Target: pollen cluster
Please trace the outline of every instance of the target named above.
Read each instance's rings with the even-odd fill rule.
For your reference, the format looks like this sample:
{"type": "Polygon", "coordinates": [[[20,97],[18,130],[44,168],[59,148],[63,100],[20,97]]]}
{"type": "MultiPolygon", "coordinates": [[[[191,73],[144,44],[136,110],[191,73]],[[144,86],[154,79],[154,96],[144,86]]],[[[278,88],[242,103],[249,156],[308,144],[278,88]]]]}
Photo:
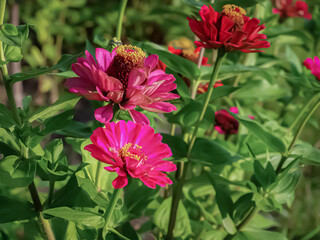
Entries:
{"type": "Polygon", "coordinates": [[[223,13],[229,18],[236,24],[239,25],[243,25],[244,22],[243,17],[245,14],[246,16],[246,11],[242,8],[236,5],[232,4],[228,4],[223,6],[223,13]]]}
{"type": "Polygon", "coordinates": [[[136,144],[134,145],[131,143],[126,143],[118,152],[120,157],[129,157],[138,161],[146,161],[147,159],[147,158],[143,152],[141,151],[142,147],[136,144]]]}
{"type": "Polygon", "coordinates": [[[126,87],[128,80],[129,73],[135,68],[142,68],[144,65],[145,56],[146,56],[144,52],[138,47],[130,45],[122,45],[116,48],[116,55],[113,60],[107,71],[107,74],[120,80],[124,86],[125,87],[126,87]]]}

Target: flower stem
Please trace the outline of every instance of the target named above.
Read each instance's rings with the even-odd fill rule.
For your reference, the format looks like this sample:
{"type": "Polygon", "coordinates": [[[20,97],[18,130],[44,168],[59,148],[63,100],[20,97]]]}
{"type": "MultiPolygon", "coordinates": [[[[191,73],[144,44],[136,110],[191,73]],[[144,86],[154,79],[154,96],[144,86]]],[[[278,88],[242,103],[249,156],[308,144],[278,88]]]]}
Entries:
{"type": "Polygon", "coordinates": [[[316,102],[314,106],[313,106],[308,114],[304,120],[299,127],[297,132],[294,137],[288,149],[289,154],[290,153],[296,141],[299,137],[303,130],[307,122],[316,110],[320,104],[320,94],[316,94],[311,100],[317,100],[314,102],[316,102]]]}
{"type": "Polygon", "coordinates": [[[116,204],[121,192],[121,189],[114,189],[114,190],[110,199],[110,201],[105,212],[104,216],[105,222],[105,226],[99,230],[99,234],[98,238],[99,240],[103,240],[103,231],[104,227],[107,227],[114,211],[116,204]]]}
{"type": "Polygon", "coordinates": [[[308,104],[305,104],[303,108],[300,112],[298,116],[296,117],[294,122],[291,125],[289,129],[290,132],[295,129],[296,126],[301,120],[305,114],[305,113],[307,110],[313,103],[318,97],[317,94],[312,97],[311,97],[307,103],[308,104]]]}
{"type": "Polygon", "coordinates": [[[43,219],[42,210],[42,205],[36,188],[34,182],[33,182],[28,186],[30,193],[31,197],[33,201],[34,205],[36,211],[39,212],[38,219],[39,224],[41,232],[42,235],[45,240],[55,240],[55,236],[54,235],[51,227],[49,221],[44,218],[43,219]]]}
{"type": "MultiPolygon", "coordinates": [[[[213,71],[211,77],[207,93],[206,98],[202,111],[191,136],[188,148],[187,155],[188,160],[190,160],[191,152],[194,145],[201,121],[203,120],[204,116],[212,95],[213,91],[213,87],[217,79],[218,73],[222,62],[226,54],[223,50],[218,50],[218,54],[213,71]]],[[[171,207],[169,223],[168,227],[167,240],[173,240],[173,232],[176,220],[177,213],[179,204],[182,194],[182,190],[186,177],[190,163],[189,161],[184,164],[183,171],[174,190],[172,198],[172,203],[171,207]]]]}
{"type": "Polygon", "coordinates": [[[120,40],[121,40],[121,35],[123,19],[124,14],[125,10],[128,0],[121,0],[119,11],[117,25],[116,34],[116,38],[120,40]]]}

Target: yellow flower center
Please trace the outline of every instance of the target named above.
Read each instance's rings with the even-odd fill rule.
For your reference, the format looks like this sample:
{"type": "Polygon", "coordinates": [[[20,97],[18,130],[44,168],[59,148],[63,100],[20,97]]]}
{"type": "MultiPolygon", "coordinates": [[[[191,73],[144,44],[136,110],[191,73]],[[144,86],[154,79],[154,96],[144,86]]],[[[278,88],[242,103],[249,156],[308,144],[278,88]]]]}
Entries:
{"type": "Polygon", "coordinates": [[[223,13],[229,18],[236,24],[241,25],[244,23],[243,16],[246,15],[246,11],[242,8],[236,5],[232,4],[228,4],[223,6],[223,13]]]}
{"type": "Polygon", "coordinates": [[[122,45],[116,48],[116,55],[113,60],[107,71],[107,74],[120,80],[124,86],[124,88],[126,87],[128,80],[129,73],[135,68],[141,68],[144,66],[144,62],[146,54],[143,52],[141,48],[135,46],[129,45],[122,45]]]}
{"type": "Polygon", "coordinates": [[[146,55],[142,50],[141,48],[135,46],[129,45],[120,45],[116,50],[117,55],[121,57],[123,62],[132,65],[139,65],[139,66],[143,64],[146,55]]]}
{"type": "Polygon", "coordinates": [[[141,151],[142,147],[136,144],[134,145],[131,143],[126,143],[118,152],[120,157],[129,157],[138,161],[146,161],[147,159],[147,158],[143,152],[141,151]]]}

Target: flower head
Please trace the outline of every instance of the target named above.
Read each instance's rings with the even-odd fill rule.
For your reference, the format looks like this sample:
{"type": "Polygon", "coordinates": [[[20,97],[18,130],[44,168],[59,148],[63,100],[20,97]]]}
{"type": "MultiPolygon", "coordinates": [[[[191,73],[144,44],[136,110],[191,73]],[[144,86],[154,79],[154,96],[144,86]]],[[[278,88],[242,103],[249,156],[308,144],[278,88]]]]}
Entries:
{"type": "Polygon", "coordinates": [[[111,172],[115,172],[119,175],[113,182],[114,188],[124,188],[128,183],[128,175],[134,178],[138,178],[147,186],[154,189],[157,185],[164,187],[168,184],[172,184],[172,181],[162,172],[169,172],[176,171],[176,166],[173,162],[162,160],[165,158],[169,158],[172,154],[170,148],[165,144],[161,142],[162,138],[161,134],[155,134],[153,129],[149,126],[144,126],[139,123],[129,122],[127,123],[122,120],[116,123],[106,123],[104,128],[100,127],[95,130],[91,136],[92,144],[86,146],[85,150],[89,151],[94,158],[109,165],[111,165],[104,169],[111,172]]]}
{"type": "MultiPolygon", "coordinates": [[[[227,110],[223,109],[218,111],[215,113],[215,129],[221,134],[225,134],[229,135],[238,133],[239,125],[239,123],[227,110]]],[[[230,110],[232,112],[238,114],[238,108],[236,107],[231,107],[230,110]]]]}
{"type": "Polygon", "coordinates": [[[318,57],[316,56],[315,55],[314,59],[310,58],[307,58],[303,63],[306,68],[312,71],[310,72],[315,76],[318,81],[320,81],[320,61],[318,57]]]}
{"type": "Polygon", "coordinates": [[[282,19],[290,17],[302,17],[307,19],[311,19],[312,17],[310,13],[308,11],[308,4],[302,1],[297,1],[294,3],[293,4],[293,0],[273,0],[273,2],[275,6],[275,8],[273,8],[273,13],[275,14],[279,14],[282,19]]]}
{"type": "Polygon", "coordinates": [[[258,34],[258,32],[264,29],[265,25],[259,25],[260,21],[255,18],[250,19],[250,18],[246,16],[246,11],[239,6],[227,4],[223,8],[222,13],[216,12],[211,6],[203,5],[199,13],[202,20],[199,21],[195,19],[187,18],[189,21],[189,25],[194,34],[199,37],[200,41],[195,41],[195,43],[198,47],[202,47],[210,49],[216,49],[221,48],[227,52],[233,51],[252,52],[259,52],[263,51],[258,48],[266,48],[270,47],[269,42],[265,41],[266,35],[262,34],[258,34]]]}
{"type": "Polygon", "coordinates": [[[178,98],[180,96],[169,92],[176,89],[175,78],[170,74],[166,74],[163,70],[155,69],[158,62],[158,55],[152,55],[146,57],[144,52],[140,48],[129,45],[121,45],[113,50],[111,53],[104,49],[96,48],[96,61],[90,53],[86,50],[86,58],[79,58],[77,62],[72,65],[72,70],[79,76],[67,79],[65,84],[69,91],[85,97],[90,100],[104,101],[110,103],[106,106],[96,109],[95,116],[98,121],[105,123],[111,120],[113,115],[113,104],[119,104],[121,110],[127,110],[131,116],[134,122],[140,122],[144,124],[149,124],[148,118],[143,114],[134,109],[138,106],[148,111],[157,112],[161,113],[175,111],[176,107],[167,101],[178,98]]]}

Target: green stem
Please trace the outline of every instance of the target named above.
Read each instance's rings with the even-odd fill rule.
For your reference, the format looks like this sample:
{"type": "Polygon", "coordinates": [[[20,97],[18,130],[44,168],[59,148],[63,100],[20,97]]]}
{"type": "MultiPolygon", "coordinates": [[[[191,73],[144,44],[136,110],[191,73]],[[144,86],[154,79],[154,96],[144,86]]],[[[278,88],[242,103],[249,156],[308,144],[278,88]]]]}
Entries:
{"type": "Polygon", "coordinates": [[[121,35],[123,20],[123,18],[125,10],[128,0],[121,0],[119,11],[117,25],[116,34],[116,38],[120,40],[121,40],[121,35]]]}
{"type": "Polygon", "coordinates": [[[107,227],[114,211],[116,204],[121,192],[121,189],[114,189],[112,196],[111,195],[110,201],[105,212],[104,216],[105,222],[105,226],[99,230],[98,240],[103,240],[103,231],[104,227],[107,227]]]}
{"type": "MultiPolygon", "coordinates": [[[[200,125],[204,117],[207,108],[211,98],[212,93],[214,88],[213,87],[217,78],[220,67],[223,60],[225,56],[225,52],[218,50],[218,54],[213,71],[211,77],[207,93],[206,98],[202,111],[198,120],[196,124],[190,140],[188,148],[187,155],[189,161],[191,154],[200,125]]],[[[171,207],[169,223],[168,227],[167,240],[173,240],[173,232],[176,220],[177,213],[178,207],[182,194],[182,190],[186,177],[190,163],[189,162],[184,163],[183,171],[174,190],[172,198],[172,203],[171,207]]]]}
{"type": "Polygon", "coordinates": [[[288,149],[289,154],[290,153],[296,141],[300,136],[307,122],[316,110],[320,104],[320,94],[317,94],[315,95],[316,103],[312,108],[308,115],[307,116],[304,120],[299,127],[299,128],[292,141],[288,149]]]}
{"type": "Polygon", "coordinates": [[[55,240],[55,237],[51,228],[49,221],[42,217],[42,208],[43,208],[34,182],[33,182],[28,186],[30,194],[34,204],[35,210],[39,213],[38,218],[39,225],[40,227],[41,233],[44,239],[49,240],[55,240]]]}
{"type": "Polygon", "coordinates": [[[203,119],[207,108],[211,98],[212,92],[213,94],[214,85],[217,79],[218,73],[220,69],[222,62],[226,54],[226,53],[219,49],[218,52],[217,61],[216,59],[215,65],[213,70],[208,88],[206,99],[201,113],[199,118],[194,129],[192,136],[190,141],[188,150],[187,155],[188,159],[190,157],[191,151],[195,142],[196,136],[198,132],[201,122],[203,119]]]}
{"type": "Polygon", "coordinates": [[[303,108],[299,113],[299,114],[295,119],[295,120],[291,125],[289,129],[290,132],[295,129],[296,126],[301,120],[305,114],[305,113],[307,110],[313,103],[318,97],[317,94],[312,97],[311,97],[307,103],[308,104],[305,104],[303,108]]]}

